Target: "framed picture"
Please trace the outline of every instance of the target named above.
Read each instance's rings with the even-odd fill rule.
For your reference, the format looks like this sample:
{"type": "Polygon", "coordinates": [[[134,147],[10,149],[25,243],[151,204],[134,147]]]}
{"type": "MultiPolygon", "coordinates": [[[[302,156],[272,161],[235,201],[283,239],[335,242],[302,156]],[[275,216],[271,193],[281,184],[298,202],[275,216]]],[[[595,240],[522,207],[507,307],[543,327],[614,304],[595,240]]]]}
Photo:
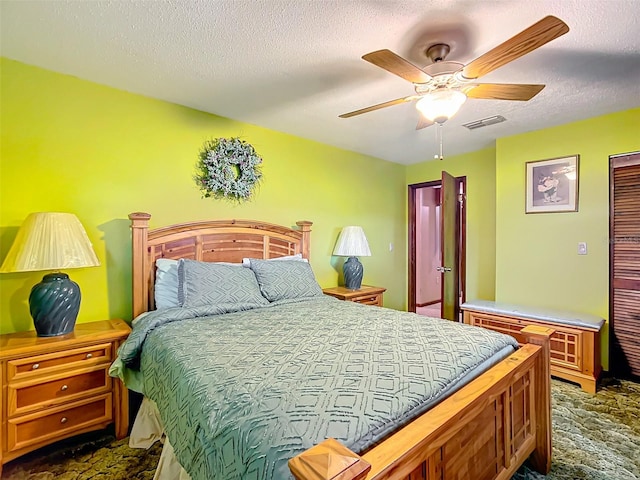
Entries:
{"type": "Polygon", "coordinates": [[[565,157],[530,162],[526,162],[526,213],[571,212],[578,211],[578,202],[579,154],[565,157]]]}

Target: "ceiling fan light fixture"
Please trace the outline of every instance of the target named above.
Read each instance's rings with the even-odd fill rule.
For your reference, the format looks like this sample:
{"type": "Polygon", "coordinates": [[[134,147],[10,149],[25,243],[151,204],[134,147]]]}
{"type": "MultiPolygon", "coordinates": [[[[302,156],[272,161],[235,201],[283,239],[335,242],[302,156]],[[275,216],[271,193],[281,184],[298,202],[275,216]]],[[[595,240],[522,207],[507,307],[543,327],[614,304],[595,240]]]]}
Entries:
{"type": "Polygon", "coordinates": [[[441,124],[455,115],[462,105],[466,101],[467,97],[464,93],[456,90],[444,89],[439,89],[425,95],[416,103],[416,107],[425,118],[433,122],[441,124]]]}

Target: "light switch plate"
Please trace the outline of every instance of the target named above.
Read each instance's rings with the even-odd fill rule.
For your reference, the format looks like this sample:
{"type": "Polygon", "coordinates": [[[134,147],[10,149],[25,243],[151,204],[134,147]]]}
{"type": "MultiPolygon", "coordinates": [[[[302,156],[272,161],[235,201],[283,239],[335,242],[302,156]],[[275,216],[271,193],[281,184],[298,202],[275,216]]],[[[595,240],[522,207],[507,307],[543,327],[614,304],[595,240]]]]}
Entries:
{"type": "Polygon", "coordinates": [[[579,242],[578,245],[578,255],[587,255],[587,243],[585,242],[579,242]]]}

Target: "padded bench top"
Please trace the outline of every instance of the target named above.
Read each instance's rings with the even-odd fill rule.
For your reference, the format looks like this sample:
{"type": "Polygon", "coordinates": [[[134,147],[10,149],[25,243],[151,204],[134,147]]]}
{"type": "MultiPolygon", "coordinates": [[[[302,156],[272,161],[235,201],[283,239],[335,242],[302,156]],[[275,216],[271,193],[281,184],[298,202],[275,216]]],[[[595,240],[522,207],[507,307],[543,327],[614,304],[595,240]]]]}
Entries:
{"type": "Polygon", "coordinates": [[[606,320],[594,315],[542,308],[523,306],[484,300],[474,300],[466,302],[461,305],[461,309],[466,310],[471,310],[517,317],[545,322],[551,322],[571,326],[596,330],[600,330],[606,320]]]}

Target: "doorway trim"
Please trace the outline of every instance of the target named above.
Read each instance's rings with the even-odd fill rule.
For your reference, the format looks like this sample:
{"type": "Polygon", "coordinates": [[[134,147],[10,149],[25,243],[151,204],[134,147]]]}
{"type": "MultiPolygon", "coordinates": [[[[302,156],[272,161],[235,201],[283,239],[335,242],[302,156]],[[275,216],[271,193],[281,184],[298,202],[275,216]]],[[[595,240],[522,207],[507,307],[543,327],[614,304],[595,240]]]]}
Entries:
{"type": "MultiPolygon", "coordinates": [[[[408,292],[408,311],[412,312],[416,312],[416,226],[416,191],[421,188],[429,187],[442,186],[441,180],[433,180],[435,181],[424,182],[408,185],[408,292]]],[[[460,289],[463,295],[462,302],[466,301],[466,190],[466,176],[456,177],[456,186],[459,194],[461,185],[463,186],[464,198],[459,197],[460,205],[460,241],[458,245],[459,249],[460,267],[460,289]]]]}

